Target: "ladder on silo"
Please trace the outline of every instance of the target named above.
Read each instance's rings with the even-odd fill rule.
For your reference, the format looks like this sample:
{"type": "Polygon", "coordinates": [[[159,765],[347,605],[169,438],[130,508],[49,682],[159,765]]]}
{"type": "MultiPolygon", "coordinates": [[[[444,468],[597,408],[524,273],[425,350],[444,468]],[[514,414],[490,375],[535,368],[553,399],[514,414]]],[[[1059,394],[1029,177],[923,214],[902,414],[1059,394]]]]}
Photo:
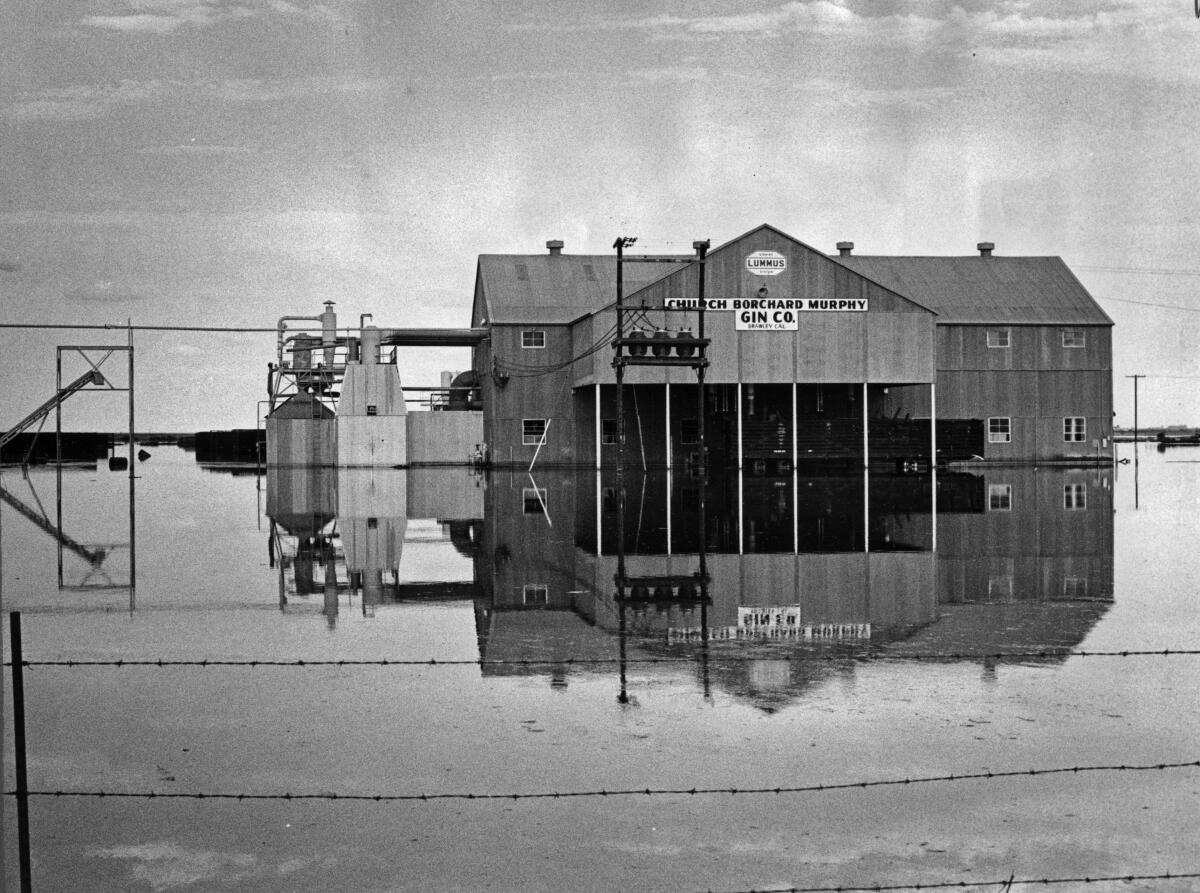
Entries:
{"type": "Polygon", "coordinates": [[[60,390],[12,428],[0,436],[0,450],[21,433],[36,423],[43,421],[50,412],[58,406],[68,397],[90,384],[103,385],[105,381],[101,373],[97,370],[90,370],[60,390]]]}

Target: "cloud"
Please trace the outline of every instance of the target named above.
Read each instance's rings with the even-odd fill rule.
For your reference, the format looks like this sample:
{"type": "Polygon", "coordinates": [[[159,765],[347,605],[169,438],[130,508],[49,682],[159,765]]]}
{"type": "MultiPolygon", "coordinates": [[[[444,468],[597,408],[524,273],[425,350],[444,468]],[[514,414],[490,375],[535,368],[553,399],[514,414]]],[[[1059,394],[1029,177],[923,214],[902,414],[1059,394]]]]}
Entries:
{"type": "Polygon", "coordinates": [[[104,280],[64,290],[63,296],[67,300],[74,303],[92,303],[113,304],[135,302],[139,302],[147,299],[145,295],[119,288],[113,281],[104,280]]]}
{"type": "Polygon", "coordinates": [[[1047,4],[1014,0],[976,9],[970,2],[945,7],[897,2],[852,5],[844,0],[791,0],[754,11],[700,16],[661,15],[567,21],[548,19],[511,24],[508,30],[528,32],[615,31],[641,32],[650,40],[730,41],[752,39],[807,43],[835,40],[866,47],[901,47],[913,52],[966,57],[1001,67],[1111,73],[1169,81],[1200,80],[1200,68],[1194,64],[1195,25],[1169,0],[1066,0],[1054,6],[1055,15],[1046,14],[1047,4]],[[948,9],[936,15],[932,10],[948,9]]]}
{"type": "Polygon", "coordinates": [[[650,83],[674,82],[679,83],[696,83],[709,81],[709,72],[703,67],[671,66],[667,67],[639,69],[629,72],[629,76],[635,80],[650,83]]]}
{"type": "Polygon", "coordinates": [[[360,78],[298,77],[285,79],[228,79],[219,81],[143,80],[123,80],[112,84],[82,85],[46,89],[22,96],[7,107],[0,109],[0,119],[21,123],[52,121],[100,119],[118,109],[158,102],[215,101],[238,104],[263,103],[330,93],[360,94],[385,91],[391,88],[391,80],[382,78],[360,78]]]}
{"type": "Polygon", "coordinates": [[[86,28],[118,32],[166,35],[186,27],[201,29],[240,19],[271,16],[279,16],[316,22],[337,23],[343,21],[336,12],[323,3],[300,3],[289,0],[242,0],[233,4],[215,0],[115,0],[107,14],[94,14],[83,17],[79,23],[86,28]]]}
{"type": "Polygon", "coordinates": [[[137,150],[141,155],[160,156],[199,157],[208,156],[231,156],[253,154],[256,150],[249,147],[221,145],[212,145],[190,143],[177,145],[147,147],[137,150]]]}

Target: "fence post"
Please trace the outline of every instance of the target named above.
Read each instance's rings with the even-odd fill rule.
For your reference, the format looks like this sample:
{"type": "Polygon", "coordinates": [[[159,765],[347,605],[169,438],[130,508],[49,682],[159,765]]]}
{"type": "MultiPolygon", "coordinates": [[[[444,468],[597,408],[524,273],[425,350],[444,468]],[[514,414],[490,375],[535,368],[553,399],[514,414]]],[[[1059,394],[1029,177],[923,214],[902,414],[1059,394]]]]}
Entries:
{"type": "Polygon", "coordinates": [[[26,754],[23,670],[20,611],[12,611],[10,615],[10,650],[12,661],[14,744],[16,761],[16,794],[18,817],[18,837],[20,872],[20,888],[23,893],[31,893],[31,871],[27,768],[26,754]]]}

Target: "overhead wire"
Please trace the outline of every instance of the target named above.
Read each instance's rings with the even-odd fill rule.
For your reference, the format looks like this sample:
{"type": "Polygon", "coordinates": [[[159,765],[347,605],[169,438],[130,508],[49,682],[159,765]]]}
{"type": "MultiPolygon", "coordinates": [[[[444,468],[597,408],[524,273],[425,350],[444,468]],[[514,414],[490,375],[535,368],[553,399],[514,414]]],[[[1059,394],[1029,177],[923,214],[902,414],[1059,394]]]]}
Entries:
{"type": "Polygon", "coordinates": [[[910,891],[948,889],[994,888],[1003,893],[1018,885],[1047,886],[1065,884],[1131,883],[1135,881],[1180,880],[1191,880],[1200,878],[1200,871],[1162,872],[1147,874],[1028,878],[1017,879],[1015,875],[987,881],[949,881],[897,884],[852,885],[756,888],[733,891],[723,891],[723,893],[884,893],[888,891],[910,891]]]}

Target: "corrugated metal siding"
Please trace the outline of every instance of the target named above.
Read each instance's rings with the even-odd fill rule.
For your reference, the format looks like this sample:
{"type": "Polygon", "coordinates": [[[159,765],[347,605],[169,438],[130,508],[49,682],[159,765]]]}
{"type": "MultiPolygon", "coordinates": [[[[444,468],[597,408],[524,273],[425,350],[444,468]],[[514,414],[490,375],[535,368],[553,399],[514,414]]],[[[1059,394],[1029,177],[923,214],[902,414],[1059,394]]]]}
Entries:
{"type": "Polygon", "coordinates": [[[340,416],[337,421],[338,435],[337,462],[339,466],[378,466],[391,467],[405,465],[407,461],[407,434],[406,415],[378,416],[348,416],[340,416]]]}
{"type": "Polygon", "coordinates": [[[301,419],[267,418],[266,423],[266,460],[268,465],[306,465],[319,466],[336,464],[338,439],[337,422],[333,417],[313,420],[301,419]]]}
{"type": "MultiPolygon", "coordinates": [[[[616,255],[543,255],[480,255],[478,274],[492,323],[514,323],[531,322],[564,324],[616,301],[616,255]]],[[[659,263],[641,264],[625,263],[623,273],[626,295],[671,271],[675,267],[659,263]]]]}
{"type": "Polygon", "coordinates": [[[468,463],[476,444],[483,443],[483,416],[482,412],[460,411],[414,412],[407,415],[407,460],[409,465],[422,464],[468,463]]]}
{"type": "Polygon", "coordinates": [[[910,313],[880,313],[873,310],[866,314],[867,334],[866,354],[867,364],[865,380],[875,382],[926,382],[934,380],[933,328],[927,315],[910,313]]]}
{"type": "Polygon", "coordinates": [[[911,296],[937,312],[939,324],[1000,322],[1111,325],[1113,321],[1108,317],[1059,257],[894,257],[853,255],[837,258],[842,264],[902,294],[911,296]]]}

